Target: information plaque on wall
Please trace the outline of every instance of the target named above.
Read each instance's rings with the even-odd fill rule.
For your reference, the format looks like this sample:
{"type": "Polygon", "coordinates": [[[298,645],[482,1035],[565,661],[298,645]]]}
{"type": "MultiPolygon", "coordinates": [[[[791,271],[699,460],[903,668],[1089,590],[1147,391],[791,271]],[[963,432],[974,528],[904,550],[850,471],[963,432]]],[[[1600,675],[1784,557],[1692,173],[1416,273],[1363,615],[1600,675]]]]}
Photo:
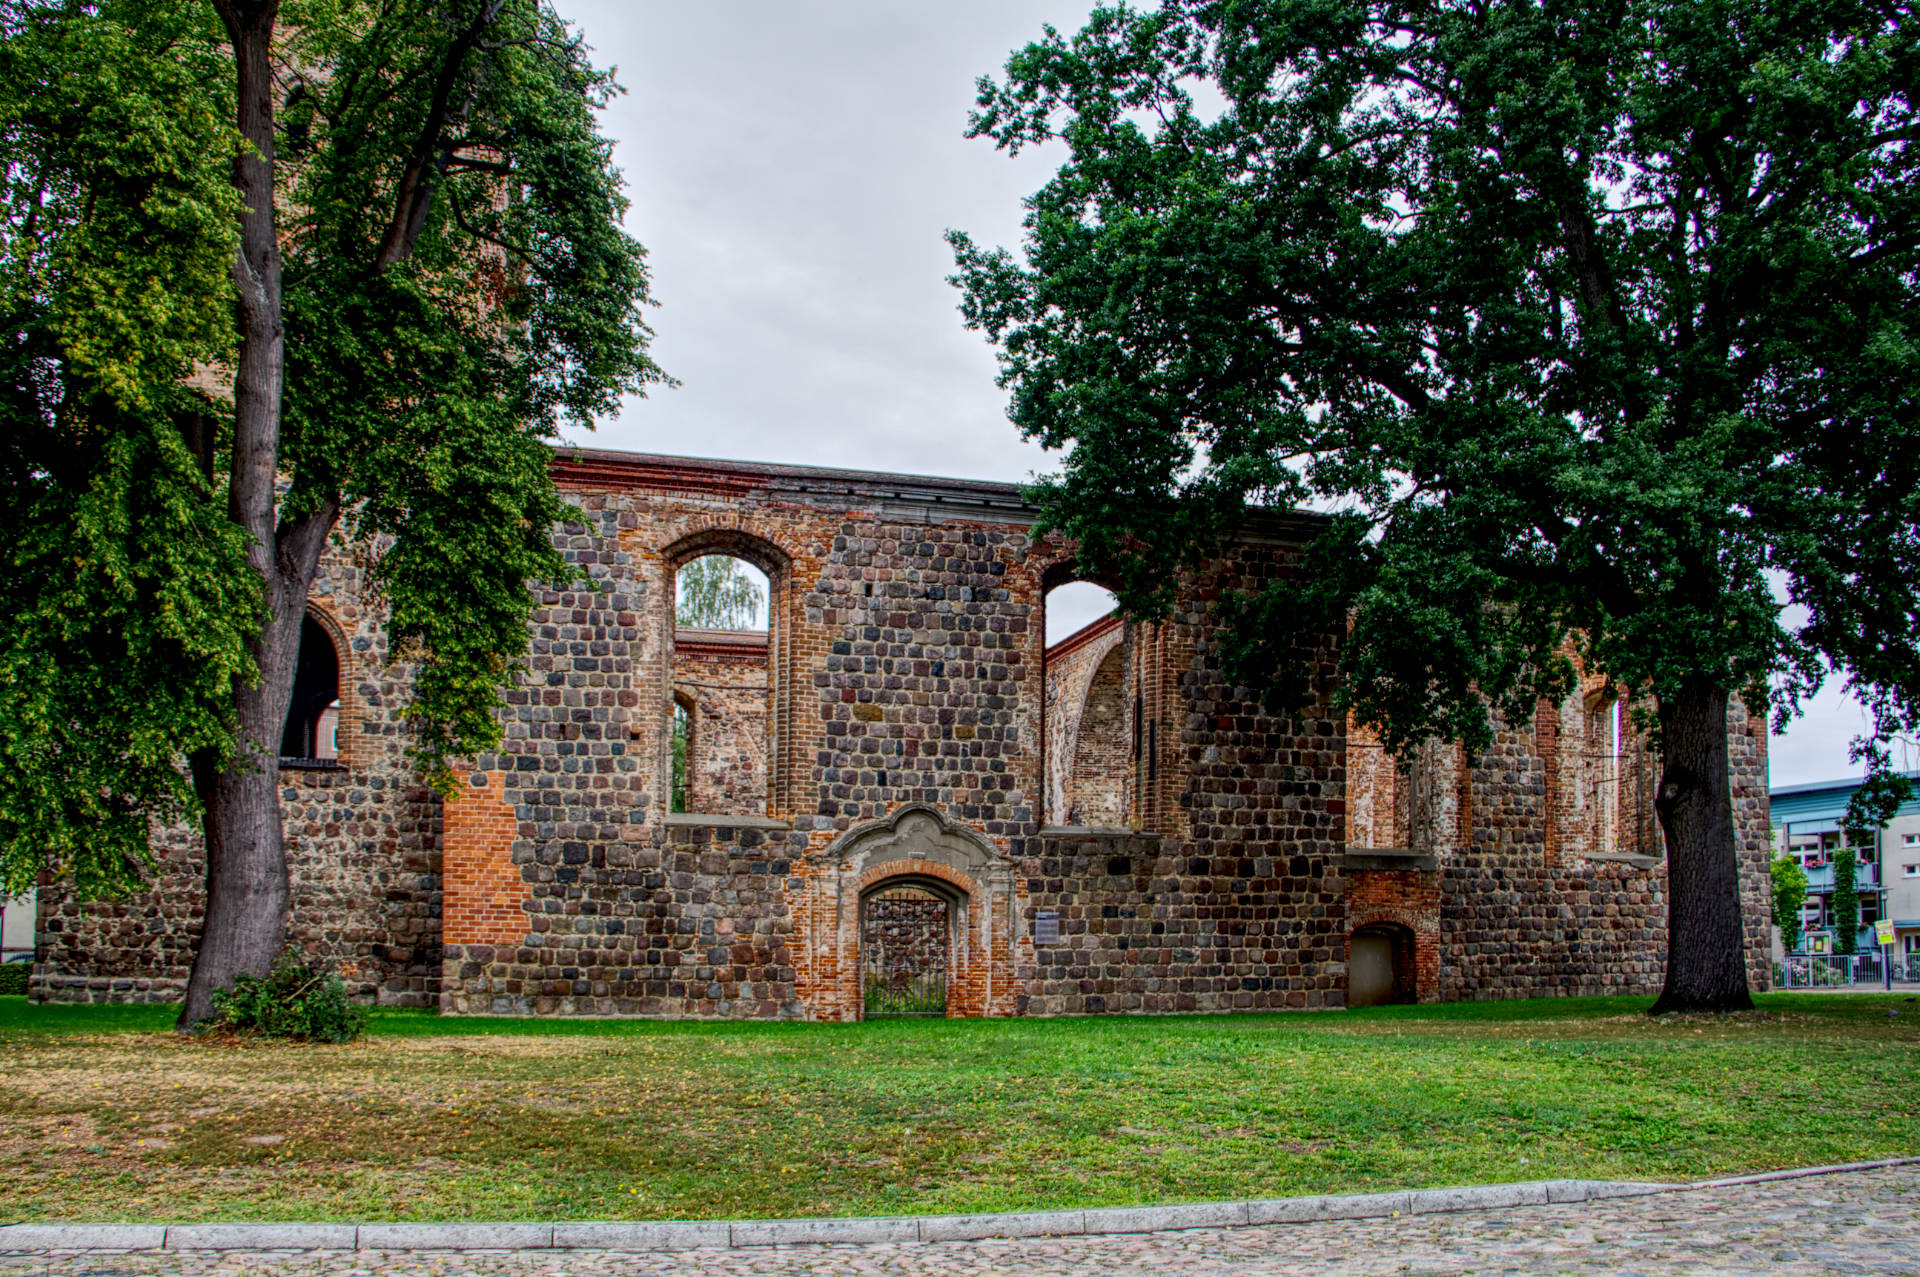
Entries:
{"type": "Polygon", "coordinates": [[[1059,915],[1053,911],[1036,911],[1034,915],[1034,943],[1039,944],[1056,944],[1059,940],[1059,915]]]}

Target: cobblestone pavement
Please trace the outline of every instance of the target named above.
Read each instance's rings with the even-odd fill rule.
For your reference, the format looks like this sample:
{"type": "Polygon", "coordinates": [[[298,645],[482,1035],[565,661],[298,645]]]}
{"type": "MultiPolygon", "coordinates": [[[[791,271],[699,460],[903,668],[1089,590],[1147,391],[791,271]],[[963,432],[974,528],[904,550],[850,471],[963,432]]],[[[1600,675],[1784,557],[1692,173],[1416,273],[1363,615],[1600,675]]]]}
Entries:
{"type": "Polygon", "coordinates": [[[1722,1274],[1920,1273],[1920,1165],[1579,1204],[1374,1220],[1088,1238],[853,1246],[813,1246],[649,1254],[590,1252],[195,1252],[0,1256],[0,1277],[109,1277],[182,1274],[186,1277],[451,1277],[746,1277],[764,1274],[959,1277],[964,1274],[1060,1274],[1072,1277],[1225,1277],[1230,1274],[1722,1274]]]}

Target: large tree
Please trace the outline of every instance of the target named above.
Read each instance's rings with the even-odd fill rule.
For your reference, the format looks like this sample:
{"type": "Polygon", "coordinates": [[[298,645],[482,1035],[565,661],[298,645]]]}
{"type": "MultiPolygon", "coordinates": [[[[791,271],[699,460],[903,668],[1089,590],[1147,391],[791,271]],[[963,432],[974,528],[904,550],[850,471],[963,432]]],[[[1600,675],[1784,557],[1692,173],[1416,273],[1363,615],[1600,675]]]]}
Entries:
{"type": "Polygon", "coordinates": [[[1289,657],[1315,634],[1343,634],[1343,677],[1333,697],[1397,749],[1440,736],[1485,746],[1496,708],[1512,723],[1569,690],[1574,656],[1650,705],[1670,881],[1668,963],[1658,1010],[1749,1006],[1726,734],[1730,698],[1783,720],[1833,670],[1876,712],[1864,755],[1883,774],[1888,737],[1914,729],[1920,694],[1920,138],[1920,33],[1902,0],[1170,0],[1150,12],[1104,7],[1071,39],[1050,29],[982,87],[973,129],[1004,147],[1063,144],[1066,162],[1029,203],[1024,261],[954,236],[965,317],[998,344],[1014,422],[1066,455],[1063,475],[1041,487],[1048,514],[1134,613],[1166,608],[1172,568],[1192,564],[1253,505],[1311,504],[1334,512],[1297,579],[1224,600],[1229,665],[1281,709],[1301,704],[1307,676],[1289,657]]]}
{"type": "Polygon", "coordinates": [[[139,0],[6,0],[0,6],[0,146],[5,148],[5,398],[0,667],[0,848],[11,884],[50,870],[94,894],[143,882],[150,819],[197,815],[206,834],[207,911],[181,1024],[193,1024],[238,972],[264,973],[284,945],[289,894],[275,774],[308,591],[329,538],[353,542],[387,602],[393,645],[415,664],[413,754],[428,774],[496,740],[498,691],[525,645],[530,581],[566,579],[548,535],[562,508],[548,472],[549,442],[563,420],[584,421],[661,376],[646,356],[644,252],[620,227],[624,203],[596,113],[614,86],[549,6],[534,0],[139,0]]]}

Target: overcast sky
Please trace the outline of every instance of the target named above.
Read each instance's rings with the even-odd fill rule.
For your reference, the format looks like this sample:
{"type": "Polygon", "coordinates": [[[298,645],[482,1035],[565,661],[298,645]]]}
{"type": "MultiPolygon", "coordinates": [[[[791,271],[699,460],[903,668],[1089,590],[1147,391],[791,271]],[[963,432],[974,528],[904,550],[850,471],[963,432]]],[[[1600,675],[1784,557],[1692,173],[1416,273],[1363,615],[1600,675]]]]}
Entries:
{"type": "MultiPolygon", "coordinates": [[[[622,449],[1022,481],[1051,460],[1008,425],[989,346],[960,322],[944,230],[965,229],[981,244],[1016,245],[1023,197],[1042,184],[1059,159],[1045,148],[1010,159],[986,142],[963,137],[977,77],[998,72],[1010,51],[1039,35],[1044,22],[1074,30],[1091,5],[1060,0],[979,0],[962,7],[856,0],[818,5],[557,0],[562,13],[583,27],[600,63],[616,65],[627,91],[606,115],[632,199],[628,227],[648,247],[656,297],[654,357],[684,384],[633,403],[580,442],[622,449]]],[[[1854,775],[1845,744],[1861,727],[1860,714],[1830,690],[1772,751],[1775,786],[1854,775]]],[[[1105,605],[1098,597],[1055,599],[1050,632],[1091,620],[1105,605]]]]}

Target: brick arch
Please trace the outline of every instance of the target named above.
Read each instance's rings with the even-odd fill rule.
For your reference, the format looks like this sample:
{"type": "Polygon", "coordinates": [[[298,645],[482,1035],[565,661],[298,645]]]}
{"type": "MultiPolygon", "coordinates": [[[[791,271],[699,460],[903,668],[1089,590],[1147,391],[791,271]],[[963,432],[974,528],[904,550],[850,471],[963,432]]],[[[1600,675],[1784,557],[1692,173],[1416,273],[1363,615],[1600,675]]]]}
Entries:
{"type": "Polygon", "coordinates": [[[770,536],[727,521],[715,520],[687,532],[658,552],[670,572],[676,572],[691,560],[712,555],[726,555],[740,558],[765,572],[771,581],[791,564],[793,556],[770,536]]]}
{"type": "MultiPolygon", "coordinates": [[[[349,769],[364,767],[369,760],[363,757],[364,746],[360,729],[364,710],[359,695],[354,653],[347,632],[331,609],[317,600],[308,599],[304,609],[304,618],[313,620],[326,634],[333,647],[336,662],[338,713],[338,746],[336,762],[349,769]]],[[[287,772],[288,777],[298,778],[302,773],[287,772]]]]}
{"type": "Polygon", "coordinates": [[[1118,591],[1115,580],[1104,575],[1082,570],[1073,551],[1063,548],[1058,554],[1044,563],[1039,574],[1039,583],[1043,595],[1062,586],[1083,582],[1096,585],[1117,595],[1118,591]]]}
{"type": "Polygon", "coordinates": [[[891,885],[915,885],[938,891],[941,886],[953,893],[949,906],[960,906],[958,916],[950,915],[947,963],[947,990],[946,1013],[949,1018],[975,1018],[988,1013],[987,995],[991,985],[991,917],[986,911],[985,892],[971,876],[938,862],[909,857],[870,866],[854,878],[855,922],[845,960],[852,973],[863,972],[862,929],[860,922],[868,896],[891,885]]]}
{"type": "Polygon", "coordinates": [[[935,879],[955,888],[974,901],[980,901],[983,893],[978,883],[971,877],[946,865],[916,858],[905,858],[871,866],[856,877],[854,885],[856,893],[863,896],[892,879],[903,878],[935,879]]]}
{"type": "Polygon", "coordinates": [[[1405,907],[1376,906],[1349,915],[1347,936],[1349,977],[1351,972],[1351,947],[1354,936],[1367,929],[1395,928],[1409,936],[1408,970],[1401,1000],[1420,1002],[1437,1001],[1439,993],[1439,933],[1437,920],[1425,911],[1405,907]]]}

